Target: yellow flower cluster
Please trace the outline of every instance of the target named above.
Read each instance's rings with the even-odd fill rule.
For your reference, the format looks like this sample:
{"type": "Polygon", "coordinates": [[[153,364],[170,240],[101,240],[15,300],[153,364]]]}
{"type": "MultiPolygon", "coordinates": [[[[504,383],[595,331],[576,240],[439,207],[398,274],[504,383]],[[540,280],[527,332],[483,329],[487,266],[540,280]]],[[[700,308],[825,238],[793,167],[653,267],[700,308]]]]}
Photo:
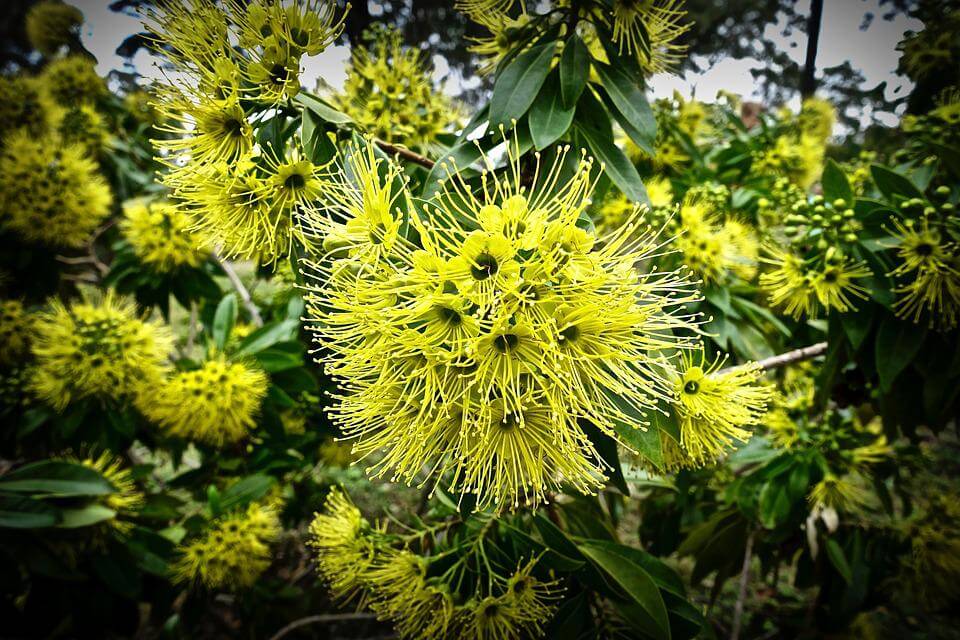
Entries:
{"type": "Polygon", "coordinates": [[[534,574],[536,560],[522,562],[506,576],[492,574],[477,582],[476,592],[467,595],[457,592],[464,586],[451,569],[439,576],[428,576],[428,569],[435,558],[419,555],[406,548],[396,548],[383,528],[369,523],[341,490],[334,488],[329,495],[323,512],[317,514],[310,528],[310,543],[316,551],[319,572],[335,596],[342,601],[356,601],[358,608],[369,607],[380,619],[391,623],[399,636],[405,640],[428,638],[440,640],[468,639],[518,640],[542,635],[543,625],[553,617],[561,591],[558,582],[538,579],[534,574]]]}
{"type": "Polygon", "coordinates": [[[384,141],[428,150],[437,143],[437,136],[449,130],[456,122],[456,115],[450,100],[441,92],[435,91],[426,68],[423,54],[420,50],[403,47],[401,33],[395,29],[380,28],[374,32],[372,45],[353,47],[342,93],[335,97],[336,104],[365,131],[384,141]]]}
{"type": "Polygon", "coordinates": [[[676,395],[673,405],[680,427],[680,446],[688,459],[698,467],[709,463],[729,450],[735,441],[747,442],[752,433],[744,427],[756,424],[764,415],[774,387],[760,383],[763,371],[754,363],[720,370],[723,360],[718,358],[709,363],[703,351],[696,355],[684,354],[680,368],[674,371],[672,378],[676,395]]]}
{"type": "Polygon", "coordinates": [[[676,249],[681,252],[684,264],[700,276],[705,283],[715,283],[721,281],[728,272],[749,282],[755,273],[759,249],[758,241],[750,227],[732,217],[721,222],[705,200],[688,196],[680,209],[679,229],[675,242],[676,249]]]}
{"type": "Polygon", "coordinates": [[[810,97],[803,101],[800,112],[796,118],[801,131],[814,139],[825,140],[832,135],[837,116],[835,108],[831,102],[822,98],[810,97]]]}
{"type": "Polygon", "coordinates": [[[73,400],[88,397],[105,399],[132,396],[146,385],[157,384],[162,377],[172,344],[172,335],[166,326],[140,319],[133,303],[108,293],[98,304],[76,302],[67,307],[58,301],[52,302],[49,310],[38,314],[32,350],[36,361],[31,387],[37,396],[58,410],[62,410],[73,400]]]}
{"type": "Polygon", "coordinates": [[[514,507],[527,502],[536,505],[562,484],[590,493],[604,480],[604,466],[581,424],[587,420],[610,434],[618,422],[642,428],[629,413],[646,410],[673,393],[658,364],[661,352],[693,346],[693,339],[680,336],[696,324],[681,305],[698,298],[694,287],[676,272],[654,268],[647,274],[634,268],[659,251],[655,232],[647,232],[638,207],[626,224],[601,238],[577,225],[587,209],[596,174],[592,161],[581,157],[571,178],[560,181],[565,151],[543,167],[538,155],[528,171],[521,171],[516,140],[509,140],[506,173],[484,173],[475,192],[454,168],[432,200],[403,214],[413,200],[396,184],[401,170],[377,156],[372,145],[352,150],[325,195],[326,216],[313,218],[312,225],[331,255],[317,262],[308,261],[307,327],[329,355],[326,371],[343,381],[333,417],[361,455],[383,452],[370,471],[410,483],[424,467],[438,480],[445,475],[454,493],[475,493],[480,506],[514,507]],[[415,246],[403,233],[406,224],[419,235],[415,246]],[[533,186],[525,186],[523,175],[533,175],[533,186]]]}
{"type": "Polygon", "coordinates": [[[897,253],[900,263],[889,275],[896,277],[902,282],[894,290],[899,296],[894,307],[897,315],[918,323],[922,314],[926,314],[930,325],[945,329],[956,327],[960,316],[960,247],[949,239],[934,220],[925,218],[919,221],[909,219],[903,222],[894,219],[893,238],[897,246],[897,253]]]}
{"type": "Polygon", "coordinates": [[[124,217],[120,223],[120,228],[139,259],[153,270],[163,273],[169,273],[183,267],[198,267],[204,262],[208,254],[207,250],[201,249],[202,237],[190,230],[191,220],[186,213],[171,203],[164,201],[153,202],[142,200],[128,202],[124,207],[124,217]]]}
{"type": "Polygon", "coordinates": [[[519,3],[519,13],[513,10],[516,0],[494,0],[490,2],[471,0],[457,0],[455,7],[488,32],[482,36],[467,36],[473,44],[467,49],[481,60],[478,70],[478,74],[485,75],[493,72],[504,58],[528,33],[528,28],[531,24],[531,17],[526,11],[525,3],[519,3]]]}
{"type": "Polygon", "coordinates": [[[281,530],[278,514],[274,508],[254,503],[249,505],[246,510],[228,514],[213,522],[210,527],[196,539],[180,545],[178,549],[180,556],[170,568],[175,582],[201,585],[209,589],[243,590],[252,586],[271,563],[270,545],[279,537],[281,530]]]}
{"type": "Polygon", "coordinates": [[[61,47],[68,44],[79,35],[79,28],[83,22],[83,13],[75,7],[57,0],[42,0],[31,7],[26,16],[25,27],[28,40],[32,47],[47,56],[57,53],[61,47]]]}
{"type": "Polygon", "coordinates": [[[180,372],[157,387],[155,383],[137,398],[138,409],[150,420],[158,424],[170,435],[219,447],[243,440],[255,425],[255,419],[267,390],[268,382],[266,374],[258,368],[241,363],[231,363],[221,356],[207,361],[197,370],[180,372]]]}
{"type": "Polygon", "coordinates": [[[803,189],[809,188],[819,177],[822,170],[825,148],[823,140],[805,133],[794,135],[782,135],[777,137],[772,147],[764,151],[754,161],[754,171],[767,172],[785,177],[803,189]]]}
{"type": "Polygon", "coordinates": [[[75,144],[64,144],[56,137],[46,136],[35,139],[28,131],[22,130],[8,137],[0,155],[0,225],[17,233],[29,241],[46,243],[55,246],[80,246],[109,212],[111,193],[95,162],[88,158],[84,148],[75,144]]]}
{"type": "Polygon", "coordinates": [[[270,264],[289,249],[297,228],[292,220],[298,208],[307,206],[315,198],[320,168],[300,156],[297,148],[290,151],[255,142],[255,130],[264,122],[269,111],[278,119],[277,105],[298,93],[301,57],[318,53],[337,38],[343,23],[332,0],[311,0],[288,5],[277,2],[252,2],[201,0],[165,0],[146,13],[146,27],[186,81],[158,86],[158,109],[163,123],[156,128],[167,137],[156,142],[163,152],[158,158],[171,169],[162,179],[194,219],[196,227],[222,247],[226,257],[258,258],[270,264]]]}
{"type": "Polygon", "coordinates": [[[52,118],[53,129],[64,143],[80,145],[91,157],[98,157],[106,145],[109,133],[105,121],[101,115],[91,104],[81,104],[69,107],[52,106],[50,110],[52,118]]]}
{"type": "Polygon", "coordinates": [[[642,68],[650,74],[666,72],[675,67],[683,57],[686,47],[676,43],[677,39],[691,27],[691,23],[683,23],[686,13],[681,7],[681,0],[614,0],[612,8],[613,19],[612,34],[614,42],[618,45],[620,54],[627,53],[637,56],[642,68]]]}
{"type": "Polygon", "coordinates": [[[93,103],[107,95],[107,87],[105,81],[96,72],[94,63],[91,59],[79,54],[72,54],[65,57],[54,60],[44,68],[39,78],[42,87],[53,103],[66,107],[70,107],[85,103],[93,103]]]}
{"type": "Polygon", "coordinates": [[[145,502],[144,494],[136,485],[130,469],[124,467],[122,459],[104,450],[98,455],[91,454],[77,461],[81,464],[100,473],[114,488],[113,492],[103,497],[102,505],[115,512],[114,517],[109,520],[109,525],[114,529],[121,532],[128,532],[134,525],[128,520],[137,514],[145,502]]]}
{"type": "Polygon", "coordinates": [[[11,132],[23,129],[33,135],[39,135],[45,132],[49,125],[49,117],[45,107],[39,81],[34,78],[19,76],[0,76],[0,138],[4,138],[11,132]]]}
{"type": "Polygon", "coordinates": [[[760,284],[768,292],[770,305],[779,308],[796,319],[807,317],[816,317],[821,307],[844,312],[856,309],[854,298],[867,299],[869,292],[859,281],[872,275],[872,271],[864,264],[842,255],[830,247],[823,258],[806,259],[791,251],[773,247],[767,247],[768,257],[762,260],[775,267],[760,276],[760,284]]]}
{"type": "Polygon", "coordinates": [[[0,365],[17,365],[27,355],[32,338],[34,321],[31,315],[19,300],[0,300],[0,365]]]}

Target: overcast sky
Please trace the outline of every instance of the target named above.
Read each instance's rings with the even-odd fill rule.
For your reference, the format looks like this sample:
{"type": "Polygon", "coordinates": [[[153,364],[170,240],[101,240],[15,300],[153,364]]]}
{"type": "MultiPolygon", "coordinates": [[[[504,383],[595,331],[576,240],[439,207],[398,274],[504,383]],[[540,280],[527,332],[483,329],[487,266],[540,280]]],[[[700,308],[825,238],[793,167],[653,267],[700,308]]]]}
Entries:
{"type": "MultiPolygon", "coordinates": [[[[894,97],[894,90],[899,86],[906,93],[910,82],[894,73],[899,55],[894,48],[906,30],[919,30],[922,24],[902,16],[890,22],[880,19],[879,0],[826,0],[825,4],[817,63],[819,68],[834,66],[849,60],[853,67],[862,71],[866,79],[865,86],[872,87],[882,81],[887,80],[888,97],[894,97]],[[878,16],[867,31],[859,31],[863,15],[871,11],[878,16]]],[[[651,84],[655,97],[670,95],[675,89],[687,98],[694,94],[700,100],[711,101],[720,89],[749,97],[757,97],[756,84],[748,69],[759,65],[757,60],[725,59],[718,62],[703,72],[684,76],[660,75],[653,78],[651,84]]],[[[129,35],[141,30],[136,17],[109,11],[110,0],[76,0],[76,4],[84,10],[87,20],[83,33],[84,44],[98,59],[100,72],[104,75],[113,69],[124,68],[125,60],[115,54],[115,49],[129,35]]],[[[349,56],[349,48],[335,45],[314,58],[304,59],[304,86],[313,87],[318,76],[336,88],[343,83],[345,63],[349,56]]],[[[797,33],[791,38],[781,37],[779,28],[770,25],[768,37],[783,44],[783,48],[798,62],[802,63],[806,44],[805,35],[797,33]]],[[[156,76],[155,60],[142,48],[132,62],[135,69],[146,77],[156,76]]],[[[463,78],[447,78],[446,90],[456,96],[463,85],[463,78]]],[[[445,75],[448,70],[443,58],[434,57],[438,77],[445,75]]],[[[808,11],[809,0],[798,0],[797,7],[802,14],[808,11]]],[[[888,124],[894,124],[895,117],[880,117],[888,124]]]]}

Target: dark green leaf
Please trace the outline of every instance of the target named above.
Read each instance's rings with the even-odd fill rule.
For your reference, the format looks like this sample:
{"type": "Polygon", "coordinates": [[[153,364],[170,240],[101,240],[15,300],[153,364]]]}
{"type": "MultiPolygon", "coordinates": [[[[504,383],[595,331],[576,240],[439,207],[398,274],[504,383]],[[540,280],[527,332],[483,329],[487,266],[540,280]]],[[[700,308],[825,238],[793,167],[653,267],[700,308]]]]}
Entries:
{"type": "Polygon", "coordinates": [[[243,355],[252,355],[269,347],[278,342],[291,340],[295,338],[300,324],[293,320],[285,320],[280,322],[269,323],[259,328],[246,337],[238,346],[237,353],[243,355]]]}
{"type": "Polygon", "coordinates": [[[265,496],[275,482],[272,477],[262,474],[256,474],[246,477],[232,485],[221,494],[220,504],[223,511],[228,511],[246,506],[248,504],[265,496]]]}
{"type": "Polygon", "coordinates": [[[616,109],[616,114],[622,115],[626,125],[624,129],[637,145],[649,155],[653,155],[657,132],[657,123],[646,97],[633,77],[618,67],[597,63],[595,67],[603,85],[616,109]]]}
{"type": "Polygon", "coordinates": [[[649,198],[636,168],[622,150],[618,148],[614,142],[599,135],[595,130],[585,127],[581,127],[579,121],[575,126],[585,140],[589,148],[594,155],[602,164],[602,168],[622,192],[633,202],[649,204],[649,198]]]}
{"type": "Polygon", "coordinates": [[[832,202],[838,199],[843,199],[848,207],[852,207],[855,196],[853,191],[844,172],[832,158],[826,161],[821,179],[821,183],[824,197],[828,202],[832,202]]]}
{"type": "Polygon", "coordinates": [[[318,98],[305,92],[301,92],[296,96],[295,101],[308,109],[323,121],[333,124],[346,124],[352,122],[351,118],[345,114],[335,109],[318,98]]]}
{"type": "Polygon", "coordinates": [[[871,172],[874,181],[880,191],[889,199],[895,203],[904,200],[912,198],[923,198],[922,192],[906,177],[886,167],[879,165],[872,165],[871,172]]]}
{"type": "Polygon", "coordinates": [[[575,110],[574,106],[566,109],[561,103],[558,77],[556,73],[551,73],[530,109],[529,118],[530,132],[536,149],[542,150],[557,140],[566,133],[572,123],[575,110]]]}
{"type": "Polygon", "coordinates": [[[827,538],[825,544],[827,555],[831,563],[847,584],[852,584],[853,580],[852,572],[842,548],[837,541],[832,538],[827,538]]]}
{"type": "Polygon", "coordinates": [[[927,333],[927,325],[919,325],[898,319],[891,315],[885,315],[880,325],[875,346],[875,362],[882,390],[889,390],[897,376],[908,366],[919,350],[927,333]]]}
{"type": "Polygon", "coordinates": [[[587,83],[590,66],[590,52],[579,36],[574,35],[565,43],[559,67],[560,81],[560,88],[563,106],[569,109],[575,107],[587,83]]]}
{"type": "Polygon", "coordinates": [[[613,553],[603,546],[586,543],[579,546],[581,551],[616,582],[619,587],[625,592],[632,602],[638,604],[642,615],[635,618],[636,621],[645,625],[655,638],[671,638],[668,614],[663,599],[656,584],[649,574],[640,566],[618,553],[613,553]]]}
{"type": "Polygon", "coordinates": [[[0,528],[8,528],[27,529],[49,527],[54,525],[58,521],[59,513],[57,509],[48,503],[25,496],[5,494],[0,494],[0,528]]]}
{"type": "Polygon", "coordinates": [[[23,493],[42,493],[60,496],[91,496],[111,494],[115,491],[114,487],[96,471],[81,464],[63,461],[47,460],[26,465],[0,478],[0,491],[23,493]]]}
{"type": "Polygon", "coordinates": [[[505,68],[496,79],[490,105],[489,121],[493,127],[503,125],[510,129],[514,120],[519,120],[529,109],[544,83],[550,70],[550,66],[557,43],[552,41],[533,47],[520,55],[505,68]]]}

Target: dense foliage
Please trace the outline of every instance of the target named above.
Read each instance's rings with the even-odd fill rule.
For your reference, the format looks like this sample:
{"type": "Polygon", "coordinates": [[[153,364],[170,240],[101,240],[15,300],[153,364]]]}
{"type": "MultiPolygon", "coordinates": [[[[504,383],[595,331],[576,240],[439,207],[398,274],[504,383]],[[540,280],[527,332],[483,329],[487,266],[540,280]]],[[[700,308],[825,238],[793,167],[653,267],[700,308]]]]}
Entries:
{"type": "MultiPolygon", "coordinates": [[[[343,88],[302,86],[302,67],[341,38],[350,10],[329,0],[156,2],[142,11],[147,43],[168,61],[163,76],[146,88],[105,82],[77,40],[83,13],[57,0],[32,6],[22,28],[34,51],[0,77],[0,600],[5,634],[17,637],[227,637],[574,638],[953,637],[960,568],[956,419],[960,405],[960,87],[948,86],[884,134],[833,147],[837,113],[825,98],[763,109],[726,93],[710,103],[647,94],[647,78],[679,65],[692,29],[681,2],[459,0],[456,8],[473,23],[468,47],[493,90],[480,105],[457,104],[432,82],[427,55],[383,24],[352,50],[343,88]]],[[[957,59],[955,11],[901,42],[902,66],[924,92],[932,70],[957,59]]]]}

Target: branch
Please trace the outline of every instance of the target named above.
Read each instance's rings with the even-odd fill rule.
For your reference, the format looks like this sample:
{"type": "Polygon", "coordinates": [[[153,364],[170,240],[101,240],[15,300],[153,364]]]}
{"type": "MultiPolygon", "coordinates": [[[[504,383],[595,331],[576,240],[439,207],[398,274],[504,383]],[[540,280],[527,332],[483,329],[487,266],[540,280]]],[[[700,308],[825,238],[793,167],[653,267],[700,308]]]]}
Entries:
{"type": "Polygon", "coordinates": [[[247,289],[240,279],[230,262],[222,258],[215,252],[212,252],[212,258],[221,268],[230,281],[248,312],[254,324],[258,327],[263,326],[263,320],[247,289]]]}
{"type": "Polygon", "coordinates": [[[363,621],[376,619],[376,616],[370,613],[359,612],[357,613],[333,614],[326,614],[310,616],[299,619],[285,626],[272,636],[270,640],[279,640],[287,635],[292,631],[298,628],[312,624],[321,623],[333,623],[345,621],[363,621]]]}
{"type": "Polygon", "coordinates": [[[743,563],[739,583],[739,590],[734,610],[734,614],[730,636],[730,640],[738,640],[741,628],[745,598],[746,598],[754,537],[755,532],[751,530],[746,541],[743,563]]]}
{"type": "Polygon", "coordinates": [[[414,163],[432,170],[436,163],[432,160],[424,156],[405,148],[401,147],[379,140],[375,140],[375,143],[386,153],[395,155],[414,163]]]}
{"type": "Polygon", "coordinates": [[[828,343],[824,341],[805,347],[790,351],[758,361],[757,363],[763,370],[770,370],[782,367],[798,362],[811,359],[823,354],[827,351],[828,343]]]}

